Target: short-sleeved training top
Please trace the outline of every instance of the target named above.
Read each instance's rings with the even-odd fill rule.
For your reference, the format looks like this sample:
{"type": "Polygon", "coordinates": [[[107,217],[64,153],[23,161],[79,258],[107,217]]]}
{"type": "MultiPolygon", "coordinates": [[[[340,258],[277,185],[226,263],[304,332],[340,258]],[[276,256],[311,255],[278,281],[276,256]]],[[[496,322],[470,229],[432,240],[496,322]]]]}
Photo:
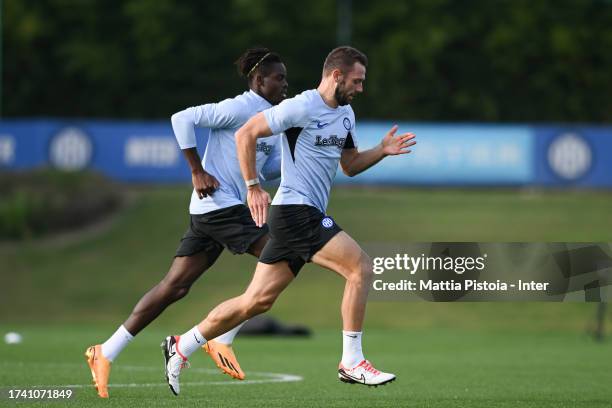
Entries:
{"type": "Polygon", "coordinates": [[[282,148],[282,160],[281,183],[271,205],[301,204],[312,206],[325,213],[328,204],[331,185],[336,174],[342,150],[357,147],[355,135],[355,116],[350,104],[333,108],[326,104],[317,90],[313,88],[264,111],[264,115],[273,134],[284,132],[281,142],[282,148]]]}

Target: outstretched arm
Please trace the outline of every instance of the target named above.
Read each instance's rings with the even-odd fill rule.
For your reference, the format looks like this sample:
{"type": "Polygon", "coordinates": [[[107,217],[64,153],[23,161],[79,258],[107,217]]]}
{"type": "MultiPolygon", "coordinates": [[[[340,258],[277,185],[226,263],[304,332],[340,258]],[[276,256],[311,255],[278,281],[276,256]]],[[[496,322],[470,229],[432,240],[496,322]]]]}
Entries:
{"type": "Polygon", "coordinates": [[[406,154],[411,152],[410,147],[416,144],[415,135],[412,133],[404,133],[396,136],[395,134],[399,126],[395,125],[390,130],[384,137],[379,145],[371,149],[361,152],[354,148],[343,150],[340,163],[343,171],[347,176],[352,177],[366,170],[374,165],[387,156],[392,155],[397,155],[406,154]]]}
{"type": "Polygon", "coordinates": [[[270,202],[270,195],[260,187],[256,166],[256,150],[257,138],[265,137],[273,135],[263,113],[258,113],[246,122],[235,134],[238,159],[243,177],[248,188],[247,200],[251,214],[257,226],[260,227],[266,222],[268,206],[270,202]]]}

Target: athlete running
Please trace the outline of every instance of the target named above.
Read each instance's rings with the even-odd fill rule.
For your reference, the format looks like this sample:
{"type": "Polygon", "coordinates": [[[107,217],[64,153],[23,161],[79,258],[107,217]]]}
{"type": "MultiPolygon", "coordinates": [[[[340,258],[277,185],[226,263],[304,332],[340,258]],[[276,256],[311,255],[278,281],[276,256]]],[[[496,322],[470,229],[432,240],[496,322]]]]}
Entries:
{"type": "MultiPolygon", "coordinates": [[[[108,398],[108,381],[112,363],[119,354],[138,333],[154,320],[171,304],[185,296],[194,282],[214,264],[224,248],[235,254],[249,253],[257,258],[268,240],[268,228],[264,225],[256,225],[251,217],[248,207],[244,205],[247,189],[242,179],[237,159],[234,134],[250,117],[282,101],[286,96],[287,88],[286,69],[279,55],[265,48],[248,49],[236,62],[239,72],[247,79],[249,90],[231,99],[186,109],[172,116],[172,125],[176,139],[191,169],[193,188],[190,206],[190,224],[180,243],[169,270],[164,278],[141,298],[128,318],[105,343],[89,347],[86,351],[86,358],[92,374],[94,384],[100,397],[108,398]],[[209,140],[201,163],[197,150],[194,126],[211,128],[209,140]]],[[[241,322],[206,344],[201,344],[220,369],[237,379],[244,379],[244,375],[230,345],[243,323],[241,322]]],[[[278,178],[280,174],[280,137],[276,135],[259,139],[256,148],[256,171],[266,179],[278,178]]]]}
{"type": "Polygon", "coordinates": [[[263,226],[269,219],[270,239],[262,252],[252,280],[245,293],[221,304],[211,311],[202,322],[181,336],[169,336],[163,343],[167,376],[171,390],[178,392],[180,372],[187,362],[187,357],[209,338],[213,338],[247,319],[269,310],[280,293],[289,285],[305,262],[312,262],[338,273],[346,279],[341,309],[343,321],[343,352],[338,371],[338,378],[344,382],[375,386],[393,381],[396,375],[376,370],[363,354],[361,344],[362,330],[367,298],[373,275],[371,259],[349,235],[342,230],[326,212],[331,187],[339,162],[345,174],[352,176],[361,173],[387,156],[407,154],[416,142],[412,133],[396,134],[397,126],[393,126],[376,148],[359,152],[355,129],[355,117],[350,104],[355,95],[363,92],[367,61],[365,54],[351,47],[340,47],[331,51],[324,63],[322,79],[318,88],[304,92],[254,116],[236,134],[236,143],[244,182],[248,189],[248,204],[253,218],[258,226],[263,226]],[[270,195],[259,186],[255,155],[257,139],[284,132],[282,139],[282,168],[281,183],[268,214],[270,195]]]}

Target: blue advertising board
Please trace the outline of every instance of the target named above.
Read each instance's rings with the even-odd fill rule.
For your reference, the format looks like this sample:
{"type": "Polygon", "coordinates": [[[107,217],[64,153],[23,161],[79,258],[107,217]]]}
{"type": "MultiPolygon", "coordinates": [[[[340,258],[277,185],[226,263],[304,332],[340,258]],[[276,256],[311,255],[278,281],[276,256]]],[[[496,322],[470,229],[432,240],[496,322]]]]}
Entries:
{"type": "Polygon", "coordinates": [[[605,187],[612,188],[612,127],[592,127],[550,126],[534,128],[534,135],[536,143],[536,156],[540,159],[536,160],[536,179],[539,184],[560,187],[566,186],[596,188],[605,187]]]}
{"type": "MultiPolygon", "coordinates": [[[[410,155],[389,158],[351,179],[338,171],[337,183],[417,185],[516,186],[542,186],[584,188],[612,188],[612,127],[576,126],[555,126],[399,123],[398,133],[410,131],[416,134],[418,142],[410,155]]],[[[190,180],[189,170],[177,144],[169,121],[131,122],[127,121],[5,120],[0,122],[0,169],[16,170],[47,166],[68,170],[91,169],[98,171],[116,180],[128,182],[184,182],[190,180]]],[[[376,146],[391,127],[391,122],[357,122],[356,139],[360,150],[376,146]]],[[[197,129],[198,150],[202,153],[205,148],[209,133],[207,129],[197,129]]]]}
{"type": "MultiPolygon", "coordinates": [[[[338,179],[342,182],[443,185],[510,185],[517,185],[529,183],[534,179],[533,150],[533,138],[529,127],[518,126],[451,125],[399,123],[398,133],[411,132],[417,134],[417,144],[412,148],[413,152],[409,155],[386,158],[382,163],[353,178],[349,178],[339,173],[338,179]]],[[[377,145],[392,125],[383,123],[357,123],[356,136],[360,149],[368,149],[377,145]]]]}
{"type": "MultiPolygon", "coordinates": [[[[76,122],[43,121],[0,121],[0,168],[19,169],[47,166],[68,170],[93,169],[117,180],[126,181],[161,182],[190,180],[190,172],[173,135],[173,131],[169,122],[114,122],[94,121],[76,122]]],[[[208,137],[209,129],[198,129],[196,133],[200,152],[204,150],[208,137]]]]}

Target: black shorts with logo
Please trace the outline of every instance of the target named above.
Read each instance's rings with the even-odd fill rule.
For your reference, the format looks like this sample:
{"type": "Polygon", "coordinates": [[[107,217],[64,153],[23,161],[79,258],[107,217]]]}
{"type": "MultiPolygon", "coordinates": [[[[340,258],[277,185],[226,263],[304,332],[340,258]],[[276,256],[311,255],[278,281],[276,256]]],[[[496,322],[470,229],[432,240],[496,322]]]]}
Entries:
{"type": "Polygon", "coordinates": [[[190,256],[205,250],[213,263],[225,248],[234,254],[244,254],[252,244],[268,233],[268,228],[266,224],[260,229],[254,222],[247,206],[241,204],[202,214],[190,214],[190,226],[182,238],[175,256],[190,256]]]}
{"type": "Polygon", "coordinates": [[[272,205],[269,210],[268,223],[270,230],[270,238],[265,246],[259,259],[261,263],[273,264],[283,260],[287,260],[292,271],[296,277],[303,264],[311,261],[312,257],[332,238],[342,230],[331,217],[325,215],[316,208],[308,205],[272,205]]]}

